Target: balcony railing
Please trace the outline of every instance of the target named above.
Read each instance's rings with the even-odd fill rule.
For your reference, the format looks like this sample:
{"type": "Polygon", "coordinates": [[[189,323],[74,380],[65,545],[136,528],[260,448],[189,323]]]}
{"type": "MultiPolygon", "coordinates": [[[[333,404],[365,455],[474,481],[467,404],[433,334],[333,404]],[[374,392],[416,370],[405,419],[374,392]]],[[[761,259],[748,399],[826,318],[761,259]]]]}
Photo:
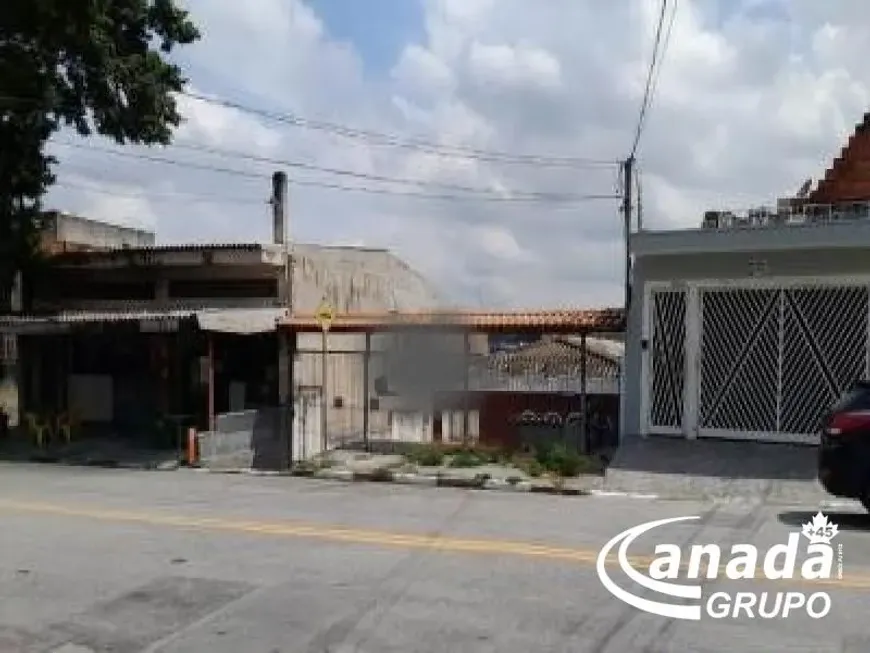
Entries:
{"type": "Polygon", "coordinates": [[[870,220],[870,201],[854,202],[835,204],[813,204],[796,201],[782,200],[777,207],[751,209],[742,214],[729,211],[707,211],[703,216],[702,229],[732,229],[778,227],[794,225],[836,223],[852,221],[870,220]]]}

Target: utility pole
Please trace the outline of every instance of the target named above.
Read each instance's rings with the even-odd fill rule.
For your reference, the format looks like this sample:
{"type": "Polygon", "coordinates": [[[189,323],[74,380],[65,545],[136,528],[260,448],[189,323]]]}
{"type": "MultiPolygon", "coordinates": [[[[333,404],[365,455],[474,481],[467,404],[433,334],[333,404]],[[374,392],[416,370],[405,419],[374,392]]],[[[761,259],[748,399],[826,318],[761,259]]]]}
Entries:
{"type": "Polygon", "coordinates": [[[637,231],[639,232],[643,231],[643,210],[642,187],[641,172],[639,168],[635,173],[636,182],[635,186],[636,192],[636,223],[637,231]]]}
{"type": "MultiPolygon", "coordinates": [[[[288,181],[286,173],[277,170],[272,177],[272,195],[270,200],[273,222],[273,243],[281,246],[282,264],[278,293],[279,306],[286,309],[292,316],[292,257],[289,250],[289,245],[286,201],[288,181]]],[[[278,328],[277,332],[278,348],[278,395],[279,413],[278,426],[280,430],[280,437],[286,457],[286,467],[293,463],[293,439],[292,435],[293,419],[293,368],[296,334],[294,333],[289,337],[278,328]]]]}
{"type": "MultiPolygon", "coordinates": [[[[622,209],[623,219],[624,255],[624,323],[627,335],[632,296],[630,236],[631,235],[632,215],[634,168],[635,161],[633,153],[622,163],[622,192],[623,200],[622,209]]],[[[625,434],[626,412],[625,399],[626,395],[625,384],[625,368],[623,359],[623,367],[620,373],[619,411],[619,438],[621,442],[625,434]]],[[[629,345],[627,337],[625,346],[629,345]]]]}
{"type": "Polygon", "coordinates": [[[623,162],[622,174],[623,180],[623,207],[622,205],[624,240],[624,306],[626,320],[627,319],[632,297],[631,278],[631,265],[630,240],[633,206],[634,167],[635,159],[631,156],[623,162]]]}

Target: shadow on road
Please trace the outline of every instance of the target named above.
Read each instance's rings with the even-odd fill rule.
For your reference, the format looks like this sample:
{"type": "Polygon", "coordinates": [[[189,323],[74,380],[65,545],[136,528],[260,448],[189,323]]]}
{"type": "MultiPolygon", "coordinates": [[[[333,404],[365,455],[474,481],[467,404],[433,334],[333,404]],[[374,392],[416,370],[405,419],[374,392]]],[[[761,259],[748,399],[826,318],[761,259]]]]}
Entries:
{"type": "MultiPolygon", "coordinates": [[[[870,532],[870,515],[863,512],[825,512],[826,517],[842,531],[870,532]]],[[[780,522],[785,525],[799,530],[805,523],[811,522],[817,511],[788,511],[781,513],[777,516],[780,522]]]]}
{"type": "Polygon", "coordinates": [[[609,472],[639,472],[651,475],[674,475],[731,479],[796,480],[815,481],[817,473],[816,450],[813,446],[718,440],[688,440],[684,438],[652,437],[647,439],[633,438],[621,445],[609,467],[609,472]]]}

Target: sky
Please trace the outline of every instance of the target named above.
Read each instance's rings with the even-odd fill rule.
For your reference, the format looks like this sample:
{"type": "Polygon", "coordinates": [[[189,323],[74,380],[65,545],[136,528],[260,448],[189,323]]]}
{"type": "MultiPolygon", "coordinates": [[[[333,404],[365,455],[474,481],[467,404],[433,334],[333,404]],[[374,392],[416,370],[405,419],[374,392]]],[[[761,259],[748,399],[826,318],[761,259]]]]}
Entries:
{"type": "MultiPolygon", "coordinates": [[[[175,55],[188,77],[192,93],[259,110],[280,120],[182,96],[179,103],[185,120],[169,148],[124,148],[132,157],[108,153],[109,143],[61,134],[54,139],[59,183],[46,200],[50,207],[113,222],[155,229],[160,242],[264,242],[270,240],[270,176],[276,168],[288,172],[290,235],[294,241],[390,248],[456,303],[487,307],[544,308],[620,305],[622,301],[622,251],[615,162],[628,155],[641,102],[660,0],[315,0],[185,0],[204,37],[175,55]],[[496,160],[482,153],[510,153],[514,160],[496,160]]],[[[870,3],[864,0],[679,0],[638,152],[644,229],[697,228],[705,209],[747,210],[796,192],[807,178],[820,178],[870,104],[870,71],[861,54],[870,51],[870,3]]]]}

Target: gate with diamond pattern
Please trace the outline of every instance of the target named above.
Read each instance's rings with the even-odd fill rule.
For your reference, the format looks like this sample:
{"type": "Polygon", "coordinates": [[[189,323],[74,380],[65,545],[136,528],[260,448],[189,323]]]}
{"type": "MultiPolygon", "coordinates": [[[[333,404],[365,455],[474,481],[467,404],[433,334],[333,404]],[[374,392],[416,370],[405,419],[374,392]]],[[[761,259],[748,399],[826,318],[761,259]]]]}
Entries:
{"type": "Polygon", "coordinates": [[[699,384],[697,432],[699,436],[739,438],[786,442],[813,442],[817,440],[821,416],[851,382],[868,373],[868,285],[801,285],[782,287],[759,287],[699,288],[700,341],[698,350],[699,384]]]}
{"type": "Polygon", "coordinates": [[[686,335],[687,301],[686,292],[682,290],[654,290],[649,294],[648,312],[650,342],[649,351],[649,369],[647,399],[648,431],[657,434],[679,434],[683,427],[685,375],[686,367],[686,335]]]}

